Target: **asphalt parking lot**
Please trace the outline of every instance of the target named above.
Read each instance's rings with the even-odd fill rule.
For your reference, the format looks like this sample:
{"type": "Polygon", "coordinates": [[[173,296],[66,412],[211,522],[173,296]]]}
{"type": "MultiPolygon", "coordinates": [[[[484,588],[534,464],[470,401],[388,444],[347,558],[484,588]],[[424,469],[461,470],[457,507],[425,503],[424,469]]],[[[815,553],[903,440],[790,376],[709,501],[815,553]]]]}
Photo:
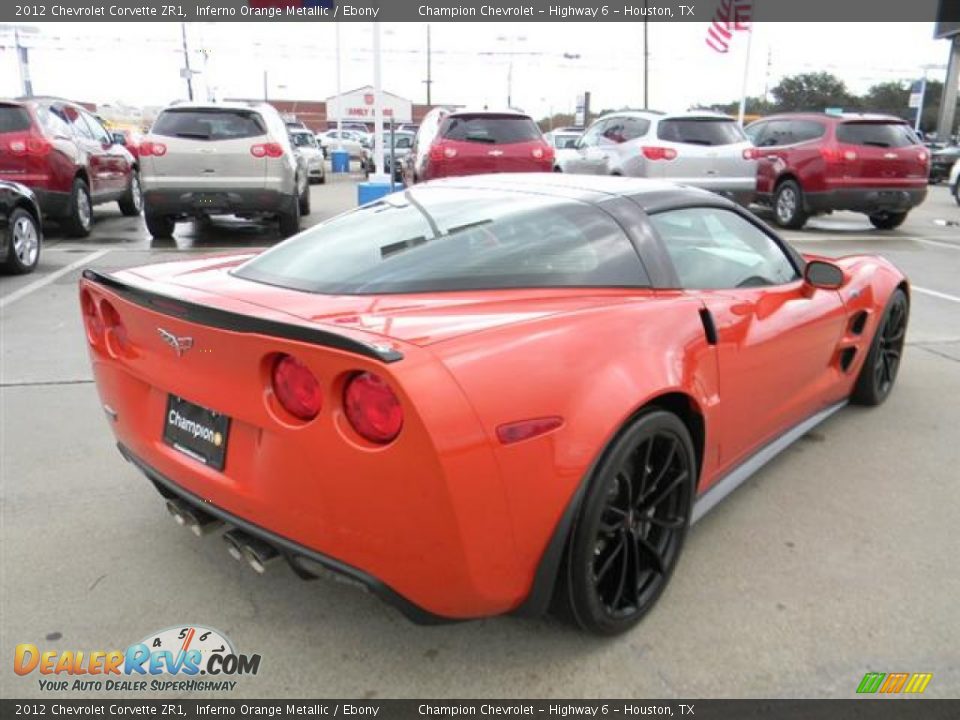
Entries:
{"type": "MultiPolygon", "coordinates": [[[[91,380],[76,294],[78,274],[87,263],[106,270],[277,242],[276,232],[238,222],[179,226],[173,242],[152,244],[140,218],[123,218],[113,205],[96,209],[95,233],[86,241],[65,240],[53,227],[35,275],[0,278],[0,338],[2,345],[0,440],[0,696],[41,697],[36,678],[15,676],[10,658],[16,643],[31,642],[48,649],[103,650],[126,647],[158,629],[185,624],[204,624],[227,633],[240,651],[263,656],[259,675],[242,679],[233,697],[258,697],[851,697],[865,671],[934,673],[925,696],[954,697],[960,694],[960,564],[956,526],[960,493],[960,211],[943,187],[932,187],[927,202],[897,231],[878,233],[860,216],[841,214],[812,221],[807,231],[787,233],[801,250],[831,256],[860,252],[882,253],[906,271],[914,286],[908,346],[896,391],[880,409],[846,408],[787,451],[694,527],[675,577],[655,610],[631,634],[609,641],[584,636],[553,620],[494,619],[437,627],[416,627],[373,597],[333,582],[304,583],[282,566],[260,577],[230,558],[218,538],[198,539],[172,522],[155,490],[116,451],[91,380]]],[[[355,188],[344,178],[312,188],[313,224],[355,204],[355,188]]]]}

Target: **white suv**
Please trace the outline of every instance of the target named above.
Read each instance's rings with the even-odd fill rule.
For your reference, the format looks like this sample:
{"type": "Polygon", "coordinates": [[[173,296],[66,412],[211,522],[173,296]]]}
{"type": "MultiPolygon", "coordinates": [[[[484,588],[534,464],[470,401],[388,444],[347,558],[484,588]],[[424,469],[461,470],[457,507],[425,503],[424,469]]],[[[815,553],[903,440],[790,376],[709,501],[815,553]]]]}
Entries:
{"type": "Polygon", "coordinates": [[[310,213],[308,171],[304,158],[293,150],[284,121],[274,107],[260,103],[183,103],[170,106],[161,112],[148,135],[140,143],[140,156],[145,220],[150,234],[158,238],[170,237],[178,220],[230,213],[243,218],[277,217],[284,238],[299,231],[301,214],[310,213]]]}

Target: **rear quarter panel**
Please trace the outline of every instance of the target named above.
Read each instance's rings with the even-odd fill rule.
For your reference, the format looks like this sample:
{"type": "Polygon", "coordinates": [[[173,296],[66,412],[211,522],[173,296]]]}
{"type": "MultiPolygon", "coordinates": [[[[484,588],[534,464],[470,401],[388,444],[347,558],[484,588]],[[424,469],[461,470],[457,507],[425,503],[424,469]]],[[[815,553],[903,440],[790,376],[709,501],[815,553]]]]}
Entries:
{"type": "MultiPolygon", "coordinates": [[[[712,347],[706,343],[699,315],[700,302],[687,296],[656,300],[649,296],[613,305],[472,334],[431,347],[457,380],[476,413],[498,464],[510,510],[520,573],[530,580],[562,513],[604,448],[637,410],[661,394],[679,392],[689,396],[706,418],[717,401],[716,359],[712,347]],[[554,432],[511,445],[499,444],[495,428],[504,423],[547,416],[561,416],[565,424],[554,432]]],[[[712,462],[708,460],[700,478],[712,472],[712,462]]]]}

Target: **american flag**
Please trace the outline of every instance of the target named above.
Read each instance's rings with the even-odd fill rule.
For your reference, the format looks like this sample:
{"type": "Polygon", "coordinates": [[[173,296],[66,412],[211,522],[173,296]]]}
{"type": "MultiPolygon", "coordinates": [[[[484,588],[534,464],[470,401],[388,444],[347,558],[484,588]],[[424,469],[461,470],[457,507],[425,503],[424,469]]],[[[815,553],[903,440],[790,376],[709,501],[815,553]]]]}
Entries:
{"type": "Polygon", "coordinates": [[[728,53],[734,33],[738,31],[749,31],[752,17],[752,0],[721,0],[715,13],[714,18],[707,30],[706,43],[709,47],[719,53],[728,53]]]}

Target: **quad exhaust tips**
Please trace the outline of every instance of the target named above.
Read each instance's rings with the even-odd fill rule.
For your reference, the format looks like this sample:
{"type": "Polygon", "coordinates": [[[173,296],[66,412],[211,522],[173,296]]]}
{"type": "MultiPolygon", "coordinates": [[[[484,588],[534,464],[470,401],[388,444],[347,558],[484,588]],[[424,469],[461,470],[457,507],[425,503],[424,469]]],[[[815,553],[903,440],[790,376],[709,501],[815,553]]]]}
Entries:
{"type": "Polygon", "coordinates": [[[167,509],[177,524],[189,529],[196,535],[200,537],[216,529],[222,525],[222,521],[187,504],[177,499],[169,499],[166,504],[167,509]]]}
{"type": "Polygon", "coordinates": [[[272,546],[239,530],[232,530],[225,533],[223,537],[231,556],[238,560],[245,560],[252,569],[259,574],[263,574],[269,564],[281,557],[278,551],[272,546]]]}

